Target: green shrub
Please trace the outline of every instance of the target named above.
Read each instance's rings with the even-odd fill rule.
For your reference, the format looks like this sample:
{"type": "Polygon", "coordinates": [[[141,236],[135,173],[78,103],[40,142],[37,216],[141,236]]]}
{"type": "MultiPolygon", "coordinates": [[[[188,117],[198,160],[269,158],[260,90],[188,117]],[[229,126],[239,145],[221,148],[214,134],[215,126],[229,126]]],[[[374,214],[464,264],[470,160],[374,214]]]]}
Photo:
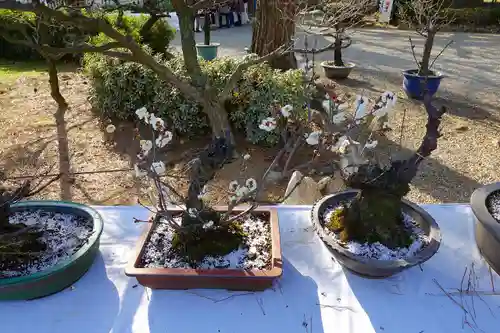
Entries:
{"type": "MultiPolygon", "coordinates": [[[[169,26],[168,22],[163,19],[156,22],[153,26],[145,41],[141,39],[140,32],[141,28],[148,19],[148,15],[128,16],[124,16],[122,29],[116,26],[116,19],[119,15],[115,12],[108,13],[98,12],[93,12],[86,15],[98,15],[107,19],[107,21],[120,31],[129,33],[137,42],[147,44],[157,53],[164,53],[175,36],[175,29],[169,26]]],[[[62,48],[66,46],[68,42],[73,42],[77,40],[85,41],[90,40],[91,44],[98,44],[110,40],[103,33],[96,36],[88,32],[84,32],[74,27],[69,27],[55,22],[49,26],[50,46],[62,48]]],[[[0,58],[19,60],[30,60],[43,59],[36,51],[26,46],[17,44],[12,44],[0,37],[0,58]]],[[[7,10],[0,10],[0,25],[4,24],[8,26],[14,23],[28,23],[35,27],[36,14],[32,13],[23,13],[7,10]]],[[[82,56],[80,53],[75,55],[69,55],[64,59],[71,60],[79,60],[82,56]]],[[[23,38],[21,34],[14,32],[11,35],[13,39],[19,39],[23,38]]],[[[28,32],[33,35],[33,29],[28,32]]]]}
{"type": "MultiPolygon", "coordinates": [[[[114,28],[123,33],[125,33],[133,37],[136,42],[147,45],[156,53],[160,53],[164,54],[169,46],[170,42],[175,38],[175,29],[169,25],[165,19],[158,19],[152,27],[149,33],[145,36],[145,40],[142,40],[141,33],[141,28],[148,21],[149,16],[144,14],[138,15],[124,15],[120,27],[117,23],[118,13],[115,12],[104,15],[104,17],[114,28]]],[[[99,36],[93,37],[91,43],[96,44],[111,40],[108,37],[101,33],[99,36]]]]}
{"type": "Polygon", "coordinates": [[[445,11],[447,20],[452,20],[453,24],[469,26],[477,27],[496,26],[500,25],[500,7],[486,8],[480,8],[466,8],[456,9],[450,8],[445,11]]]}
{"type": "MultiPolygon", "coordinates": [[[[193,136],[209,131],[211,126],[198,103],[185,99],[178,89],[159,79],[153,71],[139,64],[117,61],[98,54],[85,56],[85,70],[91,78],[92,86],[92,105],[106,117],[134,120],[134,111],[143,106],[165,119],[180,135],[193,136]]],[[[292,104],[296,109],[305,114],[303,107],[309,95],[303,84],[302,70],[283,72],[271,69],[266,63],[248,68],[226,104],[232,126],[236,129],[245,132],[249,141],[254,143],[275,144],[278,138],[274,135],[258,129],[261,120],[270,115],[270,111],[274,105],[292,104]]],[[[209,62],[201,61],[202,70],[207,76],[211,86],[221,91],[236,67],[239,60],[231,58],[220,58],[209,62]]],[[[168,61],[162,60],[174,73],[183,79],[189,80],[181,57],[177,56],[168,61]]]]}

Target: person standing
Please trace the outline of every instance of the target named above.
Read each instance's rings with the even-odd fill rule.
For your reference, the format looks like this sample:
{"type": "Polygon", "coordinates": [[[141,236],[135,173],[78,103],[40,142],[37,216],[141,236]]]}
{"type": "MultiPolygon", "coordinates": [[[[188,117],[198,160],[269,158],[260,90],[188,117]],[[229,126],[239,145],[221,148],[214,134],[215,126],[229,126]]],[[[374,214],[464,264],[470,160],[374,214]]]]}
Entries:
{"type": "Polygon", "coordinates": [[[243,4],[243,13],[242,11],[241,16],[242,24],[248,24],[250,22],[248,14],[248,0],[242,0],[243,4]]]}

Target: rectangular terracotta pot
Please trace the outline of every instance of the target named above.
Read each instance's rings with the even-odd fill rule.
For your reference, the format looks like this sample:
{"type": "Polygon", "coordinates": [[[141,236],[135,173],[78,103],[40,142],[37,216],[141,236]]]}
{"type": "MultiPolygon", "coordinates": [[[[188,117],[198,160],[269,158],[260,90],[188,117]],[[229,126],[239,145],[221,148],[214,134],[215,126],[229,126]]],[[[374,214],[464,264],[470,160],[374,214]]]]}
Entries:
{"type": "MultiPolygon", "coordinates": [[[[257,291],[264,290],[272,286],[274,280],[282,275],[282,260],[278,216],[276,208],[257,208],[253,212],[267,215],[271,224],[272,260],[270,269],[266,270],[220,269],[193,269],[171,268],[143,268],[139,267],[140,262],[146,243],[149,239],[155,222],[149,224],[140,239],[138,243],[133,261],[128,266],[125,272],[127,276],[136,277],[139,283],[144,286],[154,289],[196,289],[200,288],[238,290],[245,291],[257,291]]],[[[236,213],[243,211],[246,207],[239,207],[232,210],[236,213]]],[[[215,207],[215,209],[222,212],[228,209],[224,206],[215,207]]],[[[177,211],[181,212],[181,209],[173,209],[170,211],[177,211]]]]}

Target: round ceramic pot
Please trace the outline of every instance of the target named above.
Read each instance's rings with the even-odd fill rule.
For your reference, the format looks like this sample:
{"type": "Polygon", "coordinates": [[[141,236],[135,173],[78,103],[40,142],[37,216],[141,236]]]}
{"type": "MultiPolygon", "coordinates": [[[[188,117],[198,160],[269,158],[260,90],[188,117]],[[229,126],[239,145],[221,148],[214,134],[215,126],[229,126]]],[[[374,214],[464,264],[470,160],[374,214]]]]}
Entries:
{"type": "Polygon", "coordinates": [[[74,254],[68,259],[60,262],[56,265],[50,268],[31,275],[9,278],[4,278],[0,279],[0,300],[26,300],[38,298],[50,295],[60,291],[71,285],[82,277],[92,265],[99,250],[99,242],[103,229],[103,222],[101,216],[93,209],[87,206],[71,202],[51,201],[22,201],[10,206],[13,212],[19,211],[40,210],[52,212],[71,214],[92,219],[93,223],[93,231],[87,242],[74,254]]]}
{"type": "Polygon", "coordinates": [[[492,215],[489,211],[486,204],[488,197],[495,192],[500,191],[500,182],[498,182],[476,189],[471,196],[470,204],[476,219],[475,228],[475,236],[476,242],[481,254],[492,268],[494,270],[500,275],[500,224],[492,215]]]}
{"type": "Polygon", "coordinates": [[[331,61],[326,61],[321,63],[322,68],[323,67],[325,74],[326,77],[330,79],[337,80],[346,79],[350,74],[355,65],[354,63],[347,63],[346,66],[334,66],[331,61]]]}
{"type": "Polygon", "coordinates": [[[216,58],[217,57],[218,49],[219,45],[220,47],[220,43],[211,43],[210,45],[206,45],[202,43],[198,43],[200,44],[196,44],[197,51],[199,56],[203,58],[204,60],[209,61],[210,61],[216,58]]]}
{"type": "Polygon", "coordinates": [[[441,72],[434,72],[432,76],[421,76],[417,74],[418,70],[414,69],[410,70],[403,71],[403,88],[408,97],[414,99],[418,100],[422,100],[426,91],[432,97],[437,91],[444,76],[441,72]]]}
{"type": "Polygon", "coordinates": [[[402,209],[404,213],[411,216],[430,239],[430,243],[415,256],[410,258],[397,260],[380,260],[367,258],[358,256],[350,252],[332,237],[326,233],[323,224],[323,215],[326,209],[330,206],[336,206],[343,202],[353,199],[359,190],[348,190],[341,192],[326,196],[317,202],[312,209],[312,223],[317,233],[332,253],[336,260],[343,266],[354,273],[369,278],[385,278],[391,276],[411,267],[421,264],[429,259],[438,251],[441,240],[441,235],[439,227],[434,219],[424,210],[418,206],[406,200],[402,200],[402,209]]]}

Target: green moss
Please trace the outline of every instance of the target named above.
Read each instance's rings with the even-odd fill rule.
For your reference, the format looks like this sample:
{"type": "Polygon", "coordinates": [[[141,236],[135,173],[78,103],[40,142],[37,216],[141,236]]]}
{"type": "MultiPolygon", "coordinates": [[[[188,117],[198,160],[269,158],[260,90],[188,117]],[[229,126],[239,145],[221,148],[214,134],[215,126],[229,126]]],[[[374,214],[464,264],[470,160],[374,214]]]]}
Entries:
{"type": "Polygon", "coordinates": [[[337,232],[341,232],[344,228],[344,220],[345,212],[344,208],[338,208],[331,214],[330,219],[326,225],[327,228],[332,231],[337,232]]]}
{"type": "Polygon", "coordinates": [[[392,249],[399,247],[408,247],[412,242],[411,231],[407,229],[403,222],[400,198],[377,191],[363,191],[360,196],[356,198],[334,213],[331,218],[327,226],[330,230],[337,232],[341,241],[355,241],[361,243],[372,243],[379,242],[392,249]]]}
{"type": "MultiPolygon", "coordinates": [[[[219,214],[211,210],[205,210],[200,215],[204,221],[214,221],[214,228],[204,229],[202,223],[192,224],[188,230],[176,232],[172,240],[172,254],[179,258],[181,258],[195,267],[201,263],[205,257],[210,256],[216,257],[225,255],[239,248],[244,242],[247,236],[240,223],[236,221],[227,225],[221,225],[219,214]]],[[[191,218],[187,213],[184,218],[191,218]]]]}

